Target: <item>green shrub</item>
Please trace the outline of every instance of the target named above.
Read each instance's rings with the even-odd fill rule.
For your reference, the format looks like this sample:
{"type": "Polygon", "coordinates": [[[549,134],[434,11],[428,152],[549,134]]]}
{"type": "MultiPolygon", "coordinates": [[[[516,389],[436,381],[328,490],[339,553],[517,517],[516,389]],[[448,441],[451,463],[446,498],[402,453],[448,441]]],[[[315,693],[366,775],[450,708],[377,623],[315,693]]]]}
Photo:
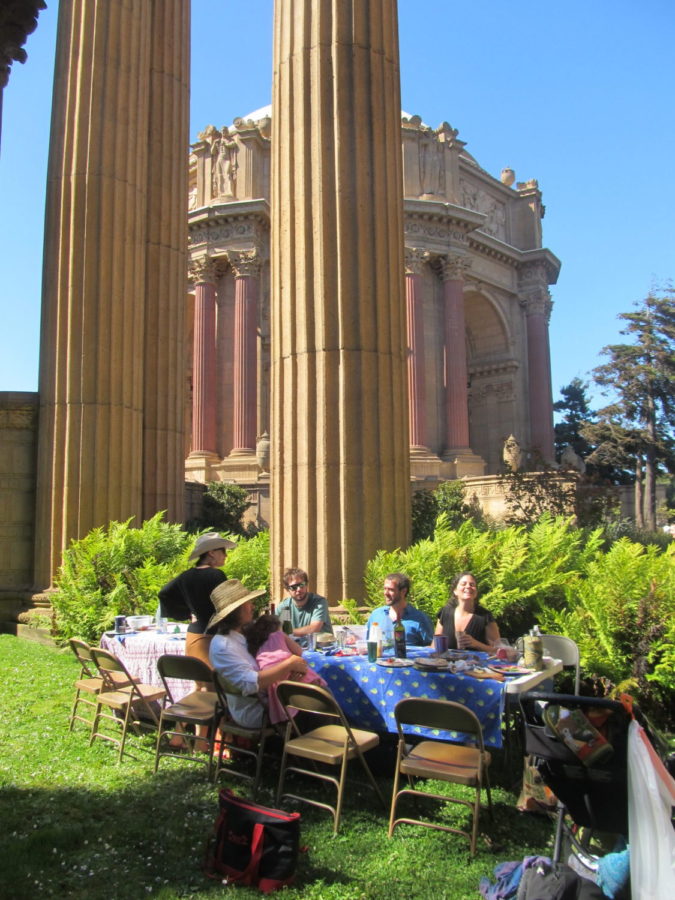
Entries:
{"type": "Polygon", "coordinates": [[[131,519],[123,523],[111,522],[108,526],[94,529],[81,540],[73,541],[65,553],[56,580],[56,590],[51,600],[55,612],[54,623],[56,635],[63,642],[74,635],[91,642],[97,642],[102,632],[113,627],[115,615],[154,614],[157,609],[159,588],[188,566],[187,561],[195,537],[187,533],[178,525],[164,522],[162,511],[136,528],[131,527],[131,519]]]}
{"type": "Polygon", "coordinates": [[[630,692],[657,721],[667,725],[673,723],[673,698],[675,691],[675,548],[672,544],[663,552],[654,545],[644,546],[622,537],[607,552],[599,554],[586,566],[581,579],[567,588],[565,607],[547,611],[542,622],[545,628],[570,637],[579,645],[583,669],[616,690],[630,692]]]}
{"type": "Polygon", "coordinates": [[[227,577],[239,579],[250,590],[264,589],[267,593],[255,601],[256,610],[262,609],[269,604],[270,578],[270,543],[269,532],[263,531],[248,540],[243,540],[238,543],[236,548],[228,552],[224,568],[227,577]]]}
{"type": "Polygon", "coordinates": [[[244,528],[241,521],[245,512],[253,505],[250,501],[246,489],[236,484],[216,481],[212,481],[208,485],[202,500],[202,514],[188,524],[189,530],[203,531],[216,531],[238,535],[243,535],[255,533],[255,527],[244,528]]]}

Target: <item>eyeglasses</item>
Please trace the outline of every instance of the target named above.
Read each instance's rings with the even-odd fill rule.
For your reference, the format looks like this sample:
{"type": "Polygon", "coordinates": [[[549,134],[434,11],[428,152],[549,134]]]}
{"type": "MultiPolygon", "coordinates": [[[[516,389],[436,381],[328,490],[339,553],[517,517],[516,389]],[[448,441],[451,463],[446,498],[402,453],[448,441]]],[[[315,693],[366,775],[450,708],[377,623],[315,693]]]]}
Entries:
{"type": "Polygon", "coordinates": [[[293,592],[297,590],[306,586],[306,582],[299,582],[297,583],[286,586],[288,590],[293,592]]]}

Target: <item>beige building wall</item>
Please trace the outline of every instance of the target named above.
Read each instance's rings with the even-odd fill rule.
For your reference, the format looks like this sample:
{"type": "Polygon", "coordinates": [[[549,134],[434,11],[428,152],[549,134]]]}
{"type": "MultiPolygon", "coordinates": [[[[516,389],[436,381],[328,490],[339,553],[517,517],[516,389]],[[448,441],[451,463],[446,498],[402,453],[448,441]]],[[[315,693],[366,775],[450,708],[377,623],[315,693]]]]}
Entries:
{"type": "Polygon", "coordinates": [[[22,605],[22,600],[32,589],[33,561],[37,431],[38,413],[38,394],[31,392],[2,392],[0,396],[0,571],[2,578],[0,585],[0,620],[6,619],[22,605]]]}

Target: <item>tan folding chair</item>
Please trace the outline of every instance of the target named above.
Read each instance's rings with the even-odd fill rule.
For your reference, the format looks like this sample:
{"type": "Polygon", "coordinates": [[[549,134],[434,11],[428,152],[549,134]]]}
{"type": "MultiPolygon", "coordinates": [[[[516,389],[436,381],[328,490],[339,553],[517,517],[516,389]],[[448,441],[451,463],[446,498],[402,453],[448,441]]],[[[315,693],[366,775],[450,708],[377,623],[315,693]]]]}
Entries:
{"type": "Polygon", "coordinates": [[[154,730],[159,725],[159,718],[151,703],[162,701],[166,694],[165,690],[156,686],[139,683],[132,677],[122,662],[113,654],[101,648],[91,648],[91,656],[103,681],[103,687],[97,698],[97,706],[90,741],[90,746],[96,738],[111,742],[119,748],[118,762],[122,760],[129,727],[138,733],[144,730],[154,730]],[[116,729],[122,731],[119,738],[99,730],[103,726],[103,722],[113,723],[116,729]]]}
{"type": "Polygon", "coordinates": [[[94,712],[97,706],[97,701],[89,698],[96,697],[102,689],[103,681],[98,675],[91,653],[92,649],[89,644],[80,639],[70,638],[69,643],[80,665],[80,674],[74,685],[76,690],[74,700],[69,719],[69,731],[73,729],[75,721],[81,721],[93,729],[94,717],[86,718],[78,713],[78,707],[83,704],[94,712]]]}
{"type": "Polygon", "coordinates": [[[210,683],[212,671],[203,661],[194,657],[165,654],[157,659],[157,668],[166,692],[165,704],[161,710],[158,729],[154,771],[157,773],[160,757],[168,756],[206,764],[209,779],[213,761],[214,739],[218,716],[218,698],[215,691],[202,691],[196,690],[176,701],[172,695],[169,679],[203,682],[210,683]],[[186,745],[189,752],[186,754],[162,748],[163,737],[180,737],[186,745]],[[195,746],[197,742],[205,742],[209,748],[207,754],[195,756],[195,746]],[[182,729],[176,729],[178,725],[194,727],[196,733],[190,734],[182,729]],[[207,728],[207,733],[205,737],[199,734],[200,728],[207,728]]]}
{"type": "Polygon", "coordinates": [[[348,765],[351,759],[358,758],[376,794],[386,810],[386,804],[363,754],[379,744],[379,736],[373,732],[351,728],[336,700],[330,692],[319,686],[290,681],[285,681],[277,685],[277,695],[288,717],[284,747],[276,796],[277,805],[283,797],[299,800],[331,812],[334,820],[334,835],[338,830],[343,801],[348,765]],[[332,784],[337,792],[336,806],[304,796],[282,791],[287,771],[297,773],[332,784]],[[312,713],[312,718],[324,719],[329,723],[304,731],[294,713],[312,713]],[[297,757],[311,761],[314,765],[313,770],[288,763],[289,757],[297,757]],[[339,778],[319,770],[317,763],[339,768],[339,778]]]}
{"type": "Polygon", "coordinates": [[[389,838],[398,824],[406,823],[459,834],[469,838],[471,854],[475,854],[479,819],[481,788],[485,786],[491,816],[492,806],[488,772],[490,754],[485,750],[480,722],[473,712],[461,704],[444,700],[409,698],[401,701],[394,707],[399,737],[389,824],[389,838]],[[458,828],[416,819],[396,817],[398,799],[406,795],[465,805],[472,810],[472,829],[470,833],[458,828]],[[439,740],[424,740],[414,745],[407,743],[408,738],[402,729],[407,725],[464,733],[471,742],[458,744],[439,740]],[[415,787],[415,778],[432,779],[475,787],[475,797],[472,801],[422,790],[415,787]],[[410,787],[399,789],[400,775],[407,776],[410,787]]]}
{"type": "Polygon", "coordinates": [[[232,683],[217,672],[213,671],[211,676],[218,699],[218,726],[220,730],[220,738],[214,776],[216,782],[222,773],[251,782],[251,794],[255,798],[261,778],[262,768],[267,739],[279,733],[267,720],[260,729],[245,728],[233,720],[228,708],[227,695],[239,695],[240,693],[232,683]],[[254,760],[254,773],[237,767],[246,758],[254,760]]]}

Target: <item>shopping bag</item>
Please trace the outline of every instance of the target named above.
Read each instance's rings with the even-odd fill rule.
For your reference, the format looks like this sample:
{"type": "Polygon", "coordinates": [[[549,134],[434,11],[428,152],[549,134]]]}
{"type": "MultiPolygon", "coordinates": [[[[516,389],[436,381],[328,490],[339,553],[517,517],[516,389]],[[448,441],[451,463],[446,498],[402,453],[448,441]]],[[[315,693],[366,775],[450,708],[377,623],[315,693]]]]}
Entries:
{"type": "Polygon", "coordinates": [[[219,795],[219,815],[215,825],[213,837],[207,850],[205,870],[210,877],[224,876],[225,882],[258,887],[263,893],[269,893],[293,882],[295,875],[299,850],[300,813],[289,813],[257,804],[252,801],[238,797],[228,789],[222,789],[219,795]]]}

